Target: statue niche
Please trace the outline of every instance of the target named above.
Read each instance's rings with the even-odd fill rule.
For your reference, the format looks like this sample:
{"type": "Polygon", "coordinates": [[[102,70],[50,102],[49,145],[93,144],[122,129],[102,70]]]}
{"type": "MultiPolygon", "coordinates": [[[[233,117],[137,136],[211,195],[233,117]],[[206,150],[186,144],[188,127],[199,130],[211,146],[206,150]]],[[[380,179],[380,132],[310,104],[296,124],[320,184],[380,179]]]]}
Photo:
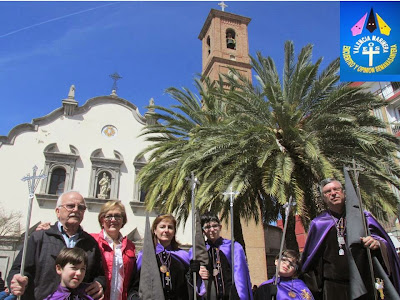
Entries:
{"type": "Polygon", "coordinates": [[[97,189],[97,198],[102,199],[109,199],[110,197],[111,183],[110,174],[107,172],[103,172],[102,175],[103,176],[99,179],[97,189]]]}

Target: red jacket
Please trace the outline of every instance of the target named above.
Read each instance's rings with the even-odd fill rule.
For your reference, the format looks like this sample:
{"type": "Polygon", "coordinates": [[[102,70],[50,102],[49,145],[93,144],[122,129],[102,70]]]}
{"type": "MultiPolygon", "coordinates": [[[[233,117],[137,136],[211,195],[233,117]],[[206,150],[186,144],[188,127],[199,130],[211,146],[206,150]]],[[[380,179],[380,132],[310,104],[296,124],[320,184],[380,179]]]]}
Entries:
{"type": "MultiPolygon", "coordinates": [[[[122,253],[124,269],[124,274],[125,274],[123,286],[123,293],[122,300],[126,300],[130,281],[133,275],[133,272],[136,268],[135,245],[125,236],[122,240],[122,253]]],[[[102,256],[104,271],[107,283],[107,288],[104,295],[104,300],[110,300],[110,285],[112,273],[113,262],[113,258],[114,254],[113,249],[109,246],[108,242],[104,238],[103,229],[100,233],[96,234],[91,234],[97,242],[99,246],[102,256]]]]}

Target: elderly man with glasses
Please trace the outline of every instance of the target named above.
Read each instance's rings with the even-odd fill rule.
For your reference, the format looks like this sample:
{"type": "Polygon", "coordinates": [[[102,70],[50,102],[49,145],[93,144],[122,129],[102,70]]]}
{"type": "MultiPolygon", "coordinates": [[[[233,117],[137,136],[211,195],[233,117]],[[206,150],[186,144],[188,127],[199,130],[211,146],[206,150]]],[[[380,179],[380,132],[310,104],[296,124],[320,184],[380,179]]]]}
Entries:
{"type": "Polygon", "coordinates": [[[97,243],[92,236],[85,232],[80,225],[83,219],[86,208],[85,201],[82,195],[75,191],[71,191],[62,194],[58,199],[55,211],[58,219],[58,221],[47,230],[41,230],[32,233],[28,242],[24,272],[25,276],[21,276],[20,272],[22,255],[22,250],[17,256],[8,275],[8,284],[13,294],[17,296],[22,295],[22,299],[42,300],[56,290],[59,283],[59,277],[56,272],[55,264],[55,260],[61,249],[77,247],[81,248],[87,252],[89,258],[84,282],[88,283],[86,293],[96,299],[101,299],[103,296],[103,287],[105,287],[105,280],[101,254],[97,243]]]}
{"type": "MultiPolygon", "coordinates": [[[[320,184],[320,189],[321,195],[328,209],[312,220],[302,258],[302,270],[303,274],[301,278],[307,285],[313,294],[315,299],[332,300],[338,299],[342,300],[351,299],[349,291],[350,283],[349,279],[350,275],[349,270],[348,250],[346,247],[346,211],[345,207],[346,195],[341,183],[337,180],[333,178],[324,179],[320,184]]],[[[383,262],[395,287],[399,287],[399,261],[390,238],[382,227],[370,213],[365,211],[366,221],[372,236],[360,237],[360,247],[365,247],[371,249],[371,254],[383,262]]],[[[368,261],[366,255],[366,251],[360,251],[359,257],[354,257],[359,267],[365,269],[360,271],[363,281],[366,286],[368,293],[356,299],[374,299],[373,284],[366,284],[371,282],[368,267],[368,261]]]]}

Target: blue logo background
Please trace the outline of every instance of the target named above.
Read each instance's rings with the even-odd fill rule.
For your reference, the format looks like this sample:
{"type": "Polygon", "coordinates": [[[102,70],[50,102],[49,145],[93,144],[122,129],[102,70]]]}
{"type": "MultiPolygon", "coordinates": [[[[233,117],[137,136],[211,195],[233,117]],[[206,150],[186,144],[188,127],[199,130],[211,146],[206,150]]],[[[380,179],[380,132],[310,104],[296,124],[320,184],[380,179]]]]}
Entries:
{"type": "Polygon", "coordinates": [[[355,2],[340,2],[340,57],[341,61],[340,66],[340,71],[341,81],[400,81],[400,19],[399,15],[400,11],[400,2],[394,2],[359,1],[355,2]],[[383,64],[388,59],[390,51],[390,46],[397,44],[398,52],[393,62],[384,69],[378,72],[370,73],[362,73],[351,67],[344,61],[343,54],[343,46],[351,46],[350,55],[353,61],[357,64],[364,67],[368,67],[369,55],[362,55],[362,48],[368,46],[369,40],[361,45],[359,53],[353,53],[354,47],[359,39],[368,36],[372,39],[373,35],[384,39],[389,45],[389,53],[373,54],[373,67],[383,64]],[[361,34],[354,36],[352,34],[351,29],[365,14],[367,12],[367,17],[361,34]],[[377,28],[371,33],[366,27],[371,9],[373,7],[377,28]],[[381,34],[376,12],[391,29],[389,36],[381,34]]]}

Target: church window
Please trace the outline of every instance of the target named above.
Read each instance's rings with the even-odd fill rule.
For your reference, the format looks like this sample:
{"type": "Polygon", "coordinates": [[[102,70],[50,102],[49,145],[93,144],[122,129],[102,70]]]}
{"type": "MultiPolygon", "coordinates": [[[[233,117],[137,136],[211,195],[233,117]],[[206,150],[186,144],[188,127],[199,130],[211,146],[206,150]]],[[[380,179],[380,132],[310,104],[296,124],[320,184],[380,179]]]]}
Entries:
{"type": "Polygon", "coordinates": [[[140,192],[140,197],[139,201],[141,202],[145,202],[146,192],[142,190],[140,192]]]}
{"type": "Polygon", "coordinates": [[[76,163],[79,157],[79,153],[76,147],[72,145],[60,151],[59,146],[55,142],[45,147],[43,153],[45,157],[45,164],[43,170],[43,174],[47,175],[46,179],[42,180],[39,191],[35,196],[39,203],[39,206],[43,206],[47,202],[56,203],[59,194],[69,190],[72,190],[73,186],[74,177],[76,169],[76,163]]]}
{"type": "Polygon", "coordinates": [[[64,192],[66,175],[66,170],[63,168],[55,168],[52,172],[51,174],[50,185],[49,189],[48,194],[52,194],[59,195],[63,193],[64,192]]]}
{"type": "Polygon", "coordinates": [[[211,52],[211,47],[210,36],[208,36],[207,39],[208,52],[208,56],[211,52]]]}
{"type": "MultiPolygon", "coordinates": [[[[139,202],[143,202],[145,201],[146,191],[142,189],[142,188],[139,182],[135,178],[134,193],[134,197],[133,201],[139,202]]],[[[133,164],[134,164],[135,170],[135,177],[137,178],[139,171],[146,165],[146,161],[145,158],[141,157],[140,159],[136,158],[133,164]]]]}
{"type": "Polygon", "coordinates": [[[236,48],[236,34],[234,30],[232,29],[227,29],[226,32],[226,42],[227,48],[235,50],[236,48]]]}

